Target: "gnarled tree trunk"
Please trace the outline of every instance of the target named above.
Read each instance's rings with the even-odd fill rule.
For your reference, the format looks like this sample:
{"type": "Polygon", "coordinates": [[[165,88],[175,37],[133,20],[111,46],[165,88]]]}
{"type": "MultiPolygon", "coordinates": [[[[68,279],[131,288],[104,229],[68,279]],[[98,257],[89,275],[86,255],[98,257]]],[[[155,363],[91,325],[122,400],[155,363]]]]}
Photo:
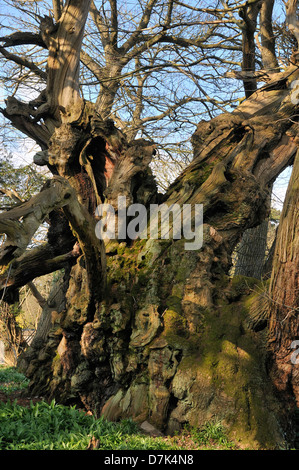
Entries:
{"type": "Polygon", "coordinates": [[[247,309],[242,297],[252,293],[256,282],[247,278],[228,278],[232,252],[244,231],[262,222],[267,215],[269,195],[273,181],[282,169],[292,162],[297,148],[294,138],[297,125],[285,117],[294,114],[295,107],[290,100],[290,83],[297,78],[297,67],[292,68],[255,94],[232,113],[219,116],[211,121],[200,123],[193,137],[194,160],[171,186],[165,195],[158,195],[148,167],[154,148],[141,140],[129,144],[111,123],[96,120],[88,107],[89,122],[82,118],[84,133],[78,133],[78,123],[62,125],[54,134],[49,152],[52,163],[76,190],[82,206],[95,210],[90,205],[92,198],[102,200],[115,207],[118,195],[126,196],[127,204],[141,203],[148,207],[150,203],[185,204],[203,204],[203,247],[196,250],[185,250],[186,240],[161,239],[111,240],[105,244],[106,260],[106,279],[98,276],[100,267],[95,264],[95,240],[86,241],[68,205],[63,209],[80,242],[82,253],[71,270],[65,308],[52,316],[52,325],[45,344],[35,350],[37,360],[32,362],[34,351],[30,351],[30,373],[32,393],[42,392],[65,402],[78,400],[89,409],[110,419],[129,416],[139,421],[148,420],[158,428],[171,433],[179,429],[186,423],[200,425],[213,418],[222,419],[233,435],[252,447],[274,447],[285,444],[281,426],[285,422],[284,409],[276,399],[266,369],[264,332],[255,333],[246,326],[247,309]]]}
{"type": "MultiPolygon", "coordinates": [[[[283,73],[273,74],[268,84],[254,93],[234,111],[200,123],[193,137],[194,159],[163,196],[159,194],[149,166],[155,147],[142,139],[129,142],[110,120],[103,120],[103,110],[81,98],[78,93],[77,73],[82,32],[90,1],[68,0],[58,25],[43,27],[43,38],[49,49],[49,80],[45,93],[46,101],[29,113],[37,119],[43,116],[43,125],[39,125],[37,134],[43,150],[38,161],[48,165],[55,176],[34,200],[21,205],[15,210],[0,215],[0,228],[8,237],[1,253],[3,270],[0,280],[2,290],[7,297],[21,284],[21,271],[27,273],[27,282],[36,275],[30,269],[32,258],[46,261],[38,264],[41,273],[67,266],[65,301],[51,312],[50,329],[41,341],[36,341],[22,359],[22,367],[31,380],[31,392],[54,397],[65,403],[79,402],[97,414],[113,419],[129,416],[138,421],[150,420],[157,428],[172,433],[186,424],[200,425],[214,418],[222,420],[232,434],[245,445],[268,448],[286,444],[282,426],[285,422],[284,409],[274,395],[265,365],[265,341],[262,333],[255,333],[246,326],[247,309],[242,297],[251,292],[256,282],[246,278],[230,280],[231,255],[245,230],[260,224],[266,218],[269,195],[274,179],[294,158],[297,148],[295,140],[297,125],[293,118],[298,108],[291,99],[293,81],[299,78],[298,66],[292,65],[283,73]],[[125,196],[127,208],[135,203],[144,205],[150,215],[150,204],[203,205],[203,246],[194,250],[186,249],[186,239],[129,238],[124,236],[105,242],[97,237],[95,209],[103,201],[116,209],[119,196],[125,196]],[[59,251],[53,231],[44,249],[26,252],[26,247],[35,224],[42,222],[49,215],[53,220],[60,215],[72,228],[61,232],[62,247],[59,251]]],[[[6,112],[22,130],[31,135],[33,122],[10,103],[6,112]]]]}

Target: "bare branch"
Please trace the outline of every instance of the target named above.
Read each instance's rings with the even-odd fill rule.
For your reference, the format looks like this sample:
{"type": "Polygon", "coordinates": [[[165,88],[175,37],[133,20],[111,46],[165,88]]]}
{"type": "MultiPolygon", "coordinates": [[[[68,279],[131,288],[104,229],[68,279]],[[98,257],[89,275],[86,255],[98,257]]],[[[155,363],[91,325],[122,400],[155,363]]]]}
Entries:
{"type": "Polygon", "coordinates": [[[57,32],[54,36],[49,37],[49,45],[48,74],[47,91],[49,112],[53,113],[54,116],[58,117],[58,109],[63,110],[80,101],[79,82],[79,67],[81,43],[83,38],[84,29],[90,5],[90,0],[80,2],[76,0],[70,0],[67,4],[61,16],[57,32]]]}
{"type": "Polygon", "coordinates": [[[97,8],[93,0],[91,2],[90,14],[100,34],[102,43],[104,47],[109,43],[109,31],[108,27],[105,23],[104,19],[97,8]]]}
{"type": "Polygon", "coordinates": [[[42,149],[46,149],[48,145],[51,135],[48,128],[43,124],[37,124],[31,116],[33,111],[30,108],[28,104],[22,103],[14,98],[10,96],[6,101],[7,107],[4,109],[0,108],[0,112],[2,113],[4,117],[8,118],[14,127],[29,137],[33,139],[36,143],[40,145],[42,149]]]}
{"type": "Polygon", "coordinates": [[[4,47],[0,47],[0,52],[7,60],[11,60],[17,64],[27,68],[31,70],[34,74],[45,80],[47,79],[47,73],[42,70],[38,67],[32,62],[26,59],[25,58],[15,54],[7,51],[4,47]]]}
{"type": "Polygon", "coordinates": [[[40,34],[38,34],[30,32],[24,32],[18,31],[8,36],[0,37],[0,41],[4,43],[2,47],[9,47],[23,45],[36,45],[41,47],[46,48],[46,45],[43,40],[40,34]]]}
{"type": "Polygon", "coordinates": [[[278,71],[278,64],[275,51],[275,40],[272,25],[272,15],[274,3],[274,0],[264,0],[261,9],[260,20],[261,49],[263,65],[265,69],[278,71]]]}
{"type": "Polygon", "coordinates": [[[42,191],[28,201],[6,212],[0,213],[0,233],[6,234],[7,238],[0,252],[0,265],[7,265],[12,259],[17,258],[24,252],[37,229],[44,221],[50,212],[69,203],[69,199],[71,196],[71,189],[68,183],[63,178],[55,177],[42,189],[42,191]]]}
{"type": "Polygon", "coordinates": [[[293,34],[296,38],[297,42],[297,49],[298,51],[299,43],[299,22],[297,18],[297,11],[298,1],[296,0],[288,0],[286,4],[286,17],[289,29],[293,34]]]}
{"type": "Polygon", "coordinates": [[[10,189],[0,188],[0,194],[2,194],[6,196],[11,198],[13,201],[17,203],[24,202],[17,192],[13,189],[9,190],[10,189]]]}
{"type": "Polygon", "coordinates": [[[35,285],[31,280],[28,284],[28,286],[35,299],[36,299],[41,308],[43,308],[46,304],[46,300],[41,294],[35,285]]]}
{"type": "Polygon", "coordinates": [[[149,0],[144,11],[138,26],[135,31],[131,34],[130,38],[122,45],[122,50],[124,54],[128,53],[129,50],[137,43],[139,35],[141,34],[144,29],[148,26],[152,11],[154,7],[157,2],[157,0],[149,0]]]}
{"type": "Polygon", "coordinates": [[[5,287],[7,291],[15,290],[29,283],[36,278],[45,275],[63,268],[70,263],[74,263],[80,254],[76,246],[70,251],[64,253],[65,246],[61,247],[61,252],[57,253],[50,244],[47,243],[27,251],[21,256],[15,259],[11,265],[8,282],[6,282],[7,278],[7,271],[0,275],[0,294],[5,287]]]}
{"type": "Polygon", "coordinates": [[[54,17],[54,18],[57,23],[60,19],[62,11],[61,4],[61,0],[52,0],[53,5],[54,17]]]}
{"type": "Polygon", "coordinates": [[[117,47],[118,33],[118,19],[117,4],[117,0],[109,0],[110,5],[111,9],[111,28],[110,37],[111,45],[117,47]]]}

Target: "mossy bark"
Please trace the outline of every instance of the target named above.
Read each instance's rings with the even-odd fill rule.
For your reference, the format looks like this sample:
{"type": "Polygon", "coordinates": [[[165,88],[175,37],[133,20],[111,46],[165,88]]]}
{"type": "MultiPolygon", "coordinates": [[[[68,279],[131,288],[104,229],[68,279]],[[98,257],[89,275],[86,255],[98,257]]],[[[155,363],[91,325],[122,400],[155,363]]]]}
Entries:
{"type": "MultiPolygon", "coordinates": [[[[266,368],[265,330],[249,328],[247,303],[244,298],[256,285],[248,278],[230,280],[231,255],[245,230],[255,227],[265,220],[272,183],[280,172],[293,161],[296,150],[298,105],[291,99],[293,82],[299,79],[298,65],[291,65],[282,73],[272,74],[267,84],[250,95],[234,112],[222,114],[208,122],[200,122],[192,138],[195,158],[163,195],[159,194],[149,165],[156,146],[142,139],[131,141],[106,117],[111,110],[117,81],[109,88],[121,68],[128,63],[125,48],[121,58],[106,47],[106,52],[111,56],[106,93],[102,93],[95,104],[84,101],[79,94],[79,73],[81,42],[91,1],[68,0],[65,4],[56,25],[50,17],[41,18],[40,34],[44,46],[48,49],[47,86],[39,98],[27,104],[9,96],[3,113],[15,127],[36,141],[43,149],[36,161],[47,166],[54,176],[43,192],[21,206],[0,215],[0,227],[8,239],[0,251],[1,266],[0,287],[7,297],[36,276],[65,267],[66,274],[59,304],[45,307],[39,334],[19,364],[31,380],[30,387],[32,394],[53,397],[64,403],[76,402],[97,414],[113,419],[129,416],[140,422],[147,420],[163,431],[173,433],[185,424],[200,425],[212,419],[222,420],[231,435],[240,440],[240,445],[255,448],[276,448],[285,444],[288,411],[275,397],[266,368]],[[104,201],[116,208],[118,196],[126,196],[127,205],[134,203],[143,204],[148,211],[150,204],[203,204],[203,246],[195,250],[186,250],[184,239],[128,239],[123,236],[106,244],[96,236],[95,208],[104,201]],[[54,224],[46,246],[32,251],[26,249],[35,229],[48,215],[52,221],[59,212],[66,228],[56,239],[54,224]]],[[[245,40],[251,42],[252,31],[245,30],[245,40]]],[[[255,21],[254,5],[250,21],[255,21]]]]}
{"type": "MultiPolygon", "coordinates": [[[[221,419],[230,433],[244,445],[269,448],[285,445],[283,406],[275,399],[265,368],[264,333],[251,330],[245,320],[248,314],[242,300],[252,282],[248,279],[232,283],[228,275],[231,265],[231,255],[245,230],[258,225],[266,218],[269,196],[273,181],[282,169],[292,163],[297,148],[295,116],[298,108],[291,99],[293,81],[299,78],[298,67],[292,64],[284,73],[274,74],[266,86],[256,91],[234,111],[200,123],[192,138],[195,158],[163,195],[159,194],[149,166],[156,147],[143,139],[131,141],[106,117],[108,98],[93,105],[80,97],[78,76],[81,43],[90,1],[71,0],[65,5],[59,23],[41,26],[42,38],[48,49],[48,79],[43,102],[37,103],[20,119],[24,106],[18,111],[14,98],[8,100],[5,115],[14,115],[13,124],[28,135],[34,136],[32,126],[41,119],[44,125],[36,125],[35,139],[42,147],[42,159],[55,176],[46,191],[13,212],[0,214],[0,224],[9,239],[1,253],[5,266],[0,281],[7,294],[21,285],[22,267],[28,267],[32,253],[25,253],[32,229],[32,216],[37,226],[49,214],[59,210],[70,227],[62,238],[65,250],[53,250],[54,227],[46,250],[50,258],[55,251],[55,257],[40,265],[39,271],[67,267],[62,304],[47,309],[52,321],[43,323],[49,327],[22,358],[22,368],[31,380],[31,393],[55,398],[63,403],[78,402],[97,414],[112,419],[130,416],[139,421],[147,420],[163,431],[173,433],[185,424],[200,425],[211,419],[221,419]],[[203,246],[195,250],[186,250],[185,239],[128,239],[124,237],[105,243],[96,236],[95,208],[100,203],[109,203],[116,209],[118,196],[126,196],[127,207],[133,203],[143,204],[148,211],[151,204],[203,204],[203,246]],[[7,274],[9,268],[10,281],[6,286],[7,274]]],[[[27,272],[26,282],[35,275],[27,272]]]]}
{"type": "MultiPolygon", "coordinates": [[[[115,206],[118,195],[126,195],[128,204],[141,202],[148,208],[150,203],[204,204],[203,246],[196,250],[185,250],[185,240],[161,239],[114,240],[106,243],[105,250],[98,246],[85,222],[64,210],[82,251],[71,271],[64,309],[52,315],[52,325],[45,343],[31,352],[27,372],[30,377],[32,394],[41,392],[62,401],[83,403],[87,409],[113,420],[129,416],[140,422],[147,420],[164,432],[174,433],[187,423],[197,426],[214,419],[222,420],[229,432],[243,446],[254,448],[275,448],[286,445],[283,425],[287,421],[283,407],[275,397],[266,368],[266,339],[264,331],[256,332],[249,328],[247,318],[249,314],[243,297],[252,292],[257,281],[245,278],[231,280],[228,275],[231,265],[231,254],[244,231],[261,223],[267,215],[269,193],[274,179],[283,168],[292,162],[296,151],[295,124],[284,117],[292,115],[295,109],[289,98],[292,81],[298,72],[292,69],[277,82],[254,94],[233,113],[220,116],[209,122],[201,122],[193,137],[194,159],[163,196],[158,194],[148,165],[155,147],[144,141],[129,142],[110,122],[95,118],[91,107],[84,109],[80,119],[62,126],[53,136],[50,151],[51,163],[60,175],[68,178],[86,210],[91,211],[90,200],[108,202],[115,206]]],[[[27,368],[25,356],[22,369],[27,368]]]]}

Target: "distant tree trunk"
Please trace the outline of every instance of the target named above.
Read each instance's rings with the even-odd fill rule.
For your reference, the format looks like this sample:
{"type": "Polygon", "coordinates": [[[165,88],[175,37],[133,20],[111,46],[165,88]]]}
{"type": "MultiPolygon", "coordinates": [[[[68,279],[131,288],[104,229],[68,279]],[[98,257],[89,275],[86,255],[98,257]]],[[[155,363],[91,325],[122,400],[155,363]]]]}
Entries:
{"type": "Polygon", "coordinates": [[[267,218],[264,222],[257,227],[245,231],[240,244],[237,250],[237,258],[234,275],[241,275],[261,279],[263,272],[267,243],[268,223],[269,223],[267,218]]]}
{"type": "Polygon", "coordinates": [[[8,365],[12,366],[16,366],[18,357],[21,351],[25,349],[26,345],[26,341],[23,339],[22,330],[18,324],[16,319],[17,309],[17,305],[9,305],[2,300],[0,303],[0,340],[2,340],[4,344],[5,354],[5,361],[8,365]]]}
{"type": "Polygon", "coordinates": [[[269,279],[271,276],[272,269],[273,263],[274,254],[275,250],[277,233],[277,227],[276,226],[274,238],[270,247],[263,269],[262,275],[264,279],[269,279]]]}

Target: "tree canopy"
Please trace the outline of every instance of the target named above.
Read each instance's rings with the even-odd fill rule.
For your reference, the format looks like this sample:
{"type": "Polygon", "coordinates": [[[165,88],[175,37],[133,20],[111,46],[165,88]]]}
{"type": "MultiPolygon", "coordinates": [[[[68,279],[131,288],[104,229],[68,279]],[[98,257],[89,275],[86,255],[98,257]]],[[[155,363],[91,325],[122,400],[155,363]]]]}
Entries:
{"type": "MultiPolygon", "coordinates": [[[[112,118],[129,139],[143,136],[152,140],[172,158],[182,160],[184,164],[192,159],[189,139],[199,120],[215,117],[219,113],[231,110],[245,94],[249,96],[257,87],[257,80],[266,80],[267,74],[287,65],[291,46],[297,44],[291,31],[286,26],[284,9],[277,3],[272,19],[273,1],[263,2],[217,2],[213,5],[197,2],[162,1],[122,2],[121,5],[108,1],[92,2],[84,33],[80,57],[80,75],[78,85],[84,97],[96,103],[97,111],[102,118],[112,118]],[[260,72],[254,77],[256,68],[260,72]]],[[[44,101],[43,93],[49,80],[48,53],[50,45],[46,35],[57,27],[61,18],[63,3],[46,1],[20,2],[5,0],[3,4],[1,42],[1,77],[5,96],[11,95],[3,112],[7,118],[14,119],[14,125],[44,148],[50,136],[40,106],[44,101]]]]}
{"type": "MultiPolygon", "coordinates": [[[[230,430],[257,447],[282,446],[295,429],[287,431],[290,414],[298,402],[297,376],[285,360],[289,353],[288,344],[298,333],[297,321],[282,322],[297,311],[298,234],[296,220],[298,168],[298,1],[281,2],[272,0],[216,1],[145,0],[118,2],[114,0],[46,0],[27,2],[4,0],[6,8],[1,20],[0,59],[5,101],[1,111],[5,124],[5,143],[21,133],[39,146],[33,158],[34,165],[47,169],[49,177],[35,195],[0,212],[0,232],[4,234],[0,255],[2,300],[14,304],[19,287],[44,274],[64,268],[63,280],[43,312],[35,341],[22,358],[22,366],[31,380],[32,393],[43,393],[66,402],[74,400],[112,420],[126,415],[140,421],[149,419],[156,427],[170,433],[180,429],[184,423],[199,425],[213,415],[222,418],[230,430]],[[280,223],[269,287],[264,278],[231,278],[232,254],[246,230],[260,226],[270,215],[270,196],[274,180],[287,166],[295,165],[280,223]],[[150,228],[152,207],[166,206],[184,208],[202,206],[202,245],[189,250],[184,246],[187,238],[128,236],[133,209],[143,206],[150,228]],[[112,241],[98,235],[102,204],[111,207],[120,229],[112,241]],[[35,232],[46,220],[49,225],[47,240],[41,246],[29,247],[35,232]],[[166,165],[166,181],[156,182],[151,165],[159,159],[166,165]],[[250,323],[251,304],[261,317],[257,329],[250,323]],[[282,402],[273,391],[273,383],[283,397],[282,402]],[[265,338],[265,330],[271,334],[271,342],[265,338]],[[176,166],[171,176],[169,162],[176,166]],[[290,242],[284,246],[284,233],[290,242]],[[287,274],[292,291],[288,293],[287,274]],[[287,295],[276,293],[283,288],[287,295]]],[[[173,217],[168,235],[176,233],[173,217]]],[[[189,219],[197,228],[194,210],[189,219]]]]}

